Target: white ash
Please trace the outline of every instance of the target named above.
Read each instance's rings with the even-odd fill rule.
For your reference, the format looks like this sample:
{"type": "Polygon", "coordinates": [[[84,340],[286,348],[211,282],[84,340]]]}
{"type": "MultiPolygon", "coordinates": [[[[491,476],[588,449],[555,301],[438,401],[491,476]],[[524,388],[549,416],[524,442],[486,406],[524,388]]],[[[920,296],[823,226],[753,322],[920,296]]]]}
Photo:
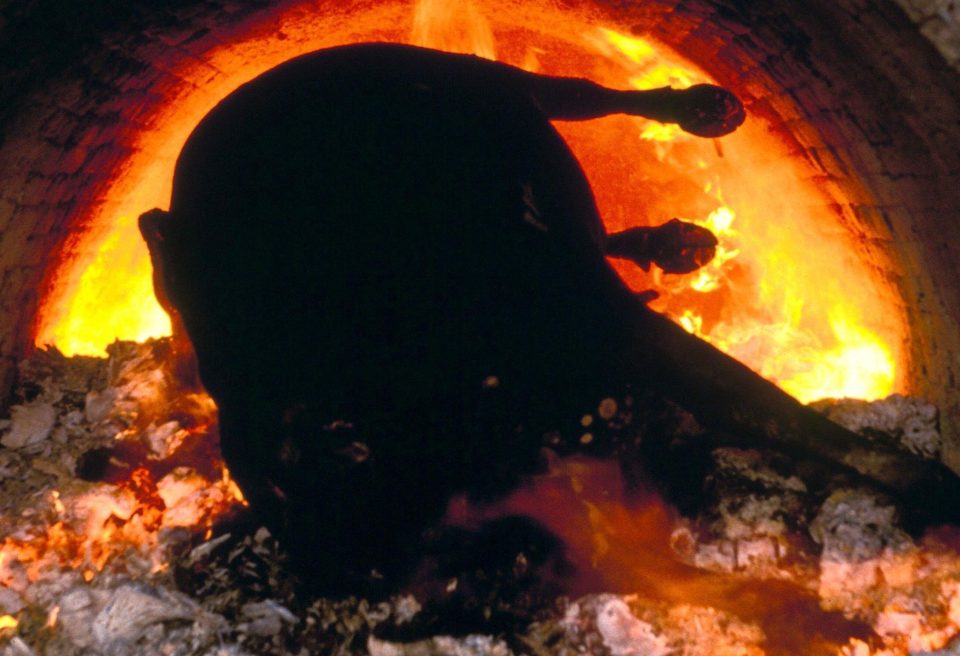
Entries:
{"type": "Polygon", "coordinates": [[[238,625],[236,630],[260,636],[271,636],[280,632],[285,624],[295,625],[300,621],[291,611],[272,599],[246,603],[241,608],[241,614],[247,621],[238,625]]]}
{"type": "Polygon", "coordinates": [[[91,633],[98,646],[105,652],[129,650],[154,624],[173,621],[192,621],[200,612],[199,606],[187,597],[167,591],[164,587],[147,586],[143,584],[126,584],[113,590],[108,601],[93,619],[91,633]]]}
{"type": "Polygon", "coordinates": [[[10,615],[15,614],[24,608],[25,603],[20,594],[10,588],[4,587],[0,587],[0,615],[10,615]]]}
{"type": "MultiPolygon", "coordinates": [[[[817,592],[821,607],[863,621],[872,627],[885,655],[920,654],[942,648],[960,632],[960,561],[954,548],[931,535],[917,542],[901,528],[898,509],[878,493],[864,489],[837,489],[822,502],[770,466],[763,452],[721,449],[713,455],[717,465],[705,487],[714,499],[698,520],[679,523],[670,539],[679,559],[697,567],[753,579],[779,578],[817,592]]],[[[879,652],[853,639],[844,654],[870,656],[879,652]]]]}
{"type": "Polygon", "coordinates": [[[913,540],[897,525],[897,510],[875,493],[865,490],[841,490],[830,496],[811,525],[811,534],[822,546],[818,592],[822,606],[868,622],[891,654],[918,654],[942,648],[957,636],[960,625],[960,562],[955,551],[931,534],[918,543],[913,540]]]}
{"type": "Polygon", "coordinates": [[[41,350],[22,364],[16,394],[19,402],[12,407],[0,447],[0,614],[17,615],[21,620],[16,642],[0,643],[3,653],[19,653],[21,644],[39,654],[200,654],[221,643],[224,620],[175,590],[166,568],[171,552],[191,536],[176,532],[176,513],[196,519],[224,500],[206,493],[217,487],[206,482],[189,491],[181,482],[196,479],[197,472],[178,467],[160,481],[160,488],[171,503],[150,516],[142,508],[142,492],[133,487],[79,480],[74,471],[84,454],[128,440],[150,447],[150,436],[140,433],[138,426],[171,435],[174,445],[155,457],[174,453],[179,424],[168,417],[175,410],[191,403],[192,416],[205,420],[212,416],[212,405],[181,390],[160,355],[169,350],[161,340],[140,345],[116,343],[110,347],[111,359],[66,358],[54,349],[41,350]],[[171,527],[155,532],[164,519],[171,527]]]}
{"type": "Polygon", "coordinates": [[[36,656],[36,652],[25,642],[18,636],[14,636],[3,650],[3,656],[36,656]]]}
{"type": "Polygon", "coordinates": [[[206,541],[192,549],[185,560],[184,565],[188,567],[195,565],[210,557],[213,551],[229,540],[233,537],[231,533],[226,533],[222,535],[206,541]]]}
{"type": "Polygon", "coordinates": [[[78,389],[82,383],[106,384],[107,360],[91,358],[67,358],[54,349],[40,350],[30,359],[21,363],[19,384],[16,393],[22,402],[10,408],[10,425],[0,442],[8,449],[0,449],[0,516],[7,517],[30,510],[29,499],[73,479],[77,460],[82,454],[92,449],[111,444],[114,436],[97,436],[83,416],[84,400],[89,389],[78,389]]]}
{"type": "Polygon", "coordinates": [[[53,403],[36,401],[28,404],[14,406],[10,408],[10,428],[0,439],[0,444],[9,448],[21,448],[30,446],[47,439],[53,430],[57,417],[53,403]]]}
{"type": "Polygon", "coordinates": [[[101,391],[92,390],[85,395],[84,402],[84,416],[87,422],[95,425],[100,424],[106,420],[110,416],[119,395],[118,391],[112,387],[101,391]]]}
{"type": "Polygon", "coordinates": [[[764,653],[760,646],[766,638],[759,627],[717,609],[687,604],[668,604],[633,595],[589,595],[569,604],[559,620],[550,620],[533,625],[529,634],[541,648],[533,653],[566,656],[577,654],[606,654],[626,656],[760,656],[764,653]],[[550,644],[548,650],[542,644],[550,644]]]}
{"type": "Polygon", "coordinates": [[[236,645],[218,645],[203,653],[203,656],[253,656],[251,653],[236,645]]]}
{"type": "Polygon", "coordinates": [[[20,388],[33,388],[33,393],[42,392],[47,386],[54,385],[58,393],[80,399],[91,390],[105,388],[108,383],[108,366],[106,360],[100,357],[80,356],[65,357],[56,347],[48,347],[38,349],[27,359],[21,362],[18,367],[20,388]]]}
{"type": "Polygon", "coordinates": [[[898,527],[896,506],[886,503],[874,493],[859,489],[844,489],[836,492],[828,498],[810,525],[810,532],[815,541],[823,546],[822,557],[831,560],[856,563],[875,558],[886,551],[899,552],[910,550],[914,546],[909,536],[898,527]]]}
{"type": "Polygon", "coordinates": [[[477,635],[470,635],[463,637],[439,636],[424,640],[406,643],[400,643],[384,641],[371,636],[366,643],[366,648],[370,656],[513,656],[514,652],[510,650],[504,641],[493,636],[477,635]]]}
{"type": "Polygon", "coordinates": [[[205,611],[193,600],[164,586],[121,580],[102,585],[79,584],[61,596],[56,607],[56,629],[49,638],[42,654],[69,654],[92,653],[107,656],[122,656],[137,654],[198,654],[217,641],[226,624],[223,618],[205,611]]]}
{"type": "Polygon", "coordinates": [[[393,605],[393,612],[396,624],[402,625],[411,621],[423,608],[413,595],[403,595],[396,598],[393,605]]]}
{"type": "Polygon", "coordinates": [[[652,625],[636,617],[624,600],[617,598],[610,598],[600,605],[596,613],[596,626],[605,646],[612,656],[665,656],[668,652],[667,640],[663,635],[656,633],[652,625]]]}
{"type": "Polygon", "coordinates": [[[163,423],[158,426],[151,423],[143,433],[143,440],[155,458],[163,460],[173,455],[178,449],[188,435],[188,431],[182,429],[178,421],[174,420],[163,423]]]}
{"type": "Polygon", "coordinates": [[[812,403],[810,407],[825,415],[830,420],[850,430],[875,439],[881,439],[899,444],[911,452],[929,459],[940,457],[943,445],[938,423],[938,411],[936,407],[922,400],[894,394],[884,399],[870,402],[853,399],[826,399],[812,403]]]}
{"type": "Polygon", "coordinates": [[[764,452],[754,449],[719,448],[713,451],[713,457],[716,464],[718,474],[737,477],[755,482],[768,489],[801,493],[807,492],[807,488],[803,481],[795,475],[787,476],[777,472],[766,462],[764,452]]]}
{"type": "Polygon", "coordinates": [[[721,515],[722,533],[731,540],[747,540],[760,536],[781,537],[786,533],[787,529],[782,519],[784,511],[782,500],[775,497],[766,497],[751,494],[739,499],[723,499],[720,504],[719,509],[721,515]]]}
{"type": "Polygon", "coordinates": [[[719,447],[712,452],[715,467],[705,483],[705,493],[712,501],[695,522],[681,522],[671,535],[671,545],[680,560],[701,569],[761,579],[790,579],[798,577],[797,569],[807,566],[802,553],[805,518],[812,509],[812,502],[802,481],[796,476],[779,474],[772,465],[771,456],[763,451],[719,447]]]}

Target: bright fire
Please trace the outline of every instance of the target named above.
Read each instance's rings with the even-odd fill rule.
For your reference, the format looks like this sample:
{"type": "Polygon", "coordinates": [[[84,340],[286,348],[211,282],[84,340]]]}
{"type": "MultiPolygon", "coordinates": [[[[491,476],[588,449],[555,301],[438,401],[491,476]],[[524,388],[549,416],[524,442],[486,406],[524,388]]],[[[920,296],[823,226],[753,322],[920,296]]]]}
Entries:
{"type": "MultiPolygon", "coordinates": [[[[238,506],[246,503],[241,492],[221,462],[204,462],[213,475],[203,475],[190,467],[177,467],[162,476],[155,475],[145,466],[137,466],[118,483],[89,483],[77,480],[67,482],[64,488],[47,491],[43,523],[33,522],[32,528],[18,531],[0,541],[0,584],[19,590],[48,573],[69,570],[78,571],[89,582],[115,558],[130,559],[131,554],[152,573],[167,567],[165,551],[159,547],[163,529],[183,527],[210,534],[215,521],[238,506]]],[[[129,396],[120,404],[130,412],[143,413],[155,405],[166,409],[163,385],[148,385],[160,378],[159,370],[138,371],[132,385],[148,391],[141,397],[129,396]]],[[[205,422],[170,438],[169,453],[175,453],[187,436],[206,441],[212,428],[212,411],[209,417],[195,416],[205,422]]],[[[143,430],[131,427],[115,435],[117,445],[129,438],[133,444],[141,439],[143,430]]],[[[210,411],[214,406],[208,402],[204,407],[210,411]]]]}
{"type": "MultiPolygon", "coordinates": [[[[108,464],[94,467],[94,483],[61,474],[45,488],[30,494],[18,528],[0,537],[0,584],[21,593],[31,584],[64,571],[77,571],[85,581],[92,581],[104,570],[155,574],[168,568],[167,535],[175,527],[209,535],[216,521],[247,502],[217,453],[216,406],[208,396],[180,379],[179,357],[168,340],[112,345],[110,362],[102,364],[107,380],[105,390],[87,392],[82,413],[56,405],[62,398],[61,384],[48,377],[42,395],[59,413],[59,425],[83,420],[88,432],[71,434],[66,427],[64,445],[73,437],[87,440],[92,433],[107,439],[108,464]]],[[[66,456],[51,445],[51,463],[66,456]]]]}
{"type": "MultiPolygon", "coordinates": [[[[628,117],[614,118],[558,125],[585,168],[609,230],[664,222],[675,216],[710,226],[720,237],[719,256],[707,269],[688,276],[648,275],[629,265],[615,264],[631,287],[661,292],[653,306],[805,401],[828,396],[874,399],[902,389],[905,330],[895,291],[865,261],[863,236],[847,226],[834,208],[843,201],[820,190],[803,163],[791,158],[784,145],[755,119],[719,142],[690,137],[674,127],[628,117]]],[[[493,57],[538,72],[586,77],[616,88],[680,87],[711,80],[705,72],[654,40],[629,36],[615,25],[596,27],[596,17],[548,5],[505,3],[498,0],[421,0],[413,11],[402,3],[383,3],[327,15],[322,19],[295,4],[267,27],[254,28],[206,54],[204,63],[184,62],[177,73],[191,89],[168,89],[169,101],[145,121],[156,128],[134,137],[133,155],[118,169],[102,201],[88,210],[84,223],[92,228],[68,245],[41,310],[35,342],[56,344],[65,354],[98,354],[116,338],[137,340],[170,333],[169,321],[150,294],[150,264],[133,218],[147,209],[168,205],[173,164],[190,131],[217,102],[242,83],[295,55],[336,44],[373,40],[407,42],[493,57]]]]}
{"type": "MultiPolygon", "coordinates": [[[[585,167],[609,230],[659,224],[677,216],[709,227],[720,239],[716,260],[688,277],[645,273],[633,266],[613,263],[631,287],[659,291],[654,307],[805,400],[826,396],[881,397],[895,390],[904,332],[895,296],[864,262],[856,235],[839,220],[824,194],[774,136],[753,120],[720,143],[690,137],[676,128],[625,116],[558,126],[585,167]]],[[[493,57],[541,73],[587,77],[612,87],[684,86],[711,80],[706,73],[654,41],[626,35],[622,26],[593,27],[593,17],[534,3],[503,3],[499,0],[421,0],[412,15],[407,4],[382,2],[351,16],[331,14],[322,19],[295,6],[264,28],[245,33],[177,71],[189,89],[169,89],[169,101],[149,118],[156,131],[138,135],[133,154],[115,175],[108,193],[84,218],[90,229],[69,247],[42,312],[37,343],[55,343],[65,354],[99,353],[116,338],[139,340],[169,333],[169,321],[152,298],[149,259],[133,218],[143,211],[168,204],[173,163],[192,128],[223,97],[244,82],[297,54],[342,43],[374,40],[407,42],[493,57]]],[[[504,500],[505,511],[534,515],[556,533],[609,586],[632,590],[648,586],[666,600],[704,599],[750,614],[775,616],[766,627],[787,632],[793,620],[787,598],[754,595],[748,585],[681,566],[669,554],[673,516],[655,497],[632,506],[621,500],[620,475],[613,465],[569,460],[504,500]]],[[[21,577],[30,582],[52,568],[77,568],[90,581],[118,555],[131,552],[155,559],[160,529],[185,526],[208,529],[217,516],[243,499],[226,471],[218,482],[180,469],[157,479],[140,467],[122,484],[50,491],[44,533],[8,536],[0,545],[0,585],[21,577]]],[[[853,639],[843,655],[881,654],[853,639]]],[[[0,632],[17,628],[17,617],[2,615],[0,632]]],[[[939,647],[934,637],[923,648],[939,647]]]]}
{"type": "Polygon", "coordinates": [[[0,583],[16,588],[18,576],[25,576],[27,582],[36,581],[46,572],[68,569],[79,570],[85,580],[90,581],[114,558],[132,552],[147,560],[153,572],[166,566],[163,550],[157,549],[160,531],[180,526],[208,530],[217,518],[243,501],[242,494],[224,469],[222,479],[212,484],[205,478],[195,473],[172,472],[154,483],[146,469],[136,469],[129,480],[114,486],[96,486],[85,492],[78,489],[62,495],[57,489],[49,494],[49,524],[41,534],[9,536],[0,544],[0,583]]]}
{"type": "MultiPolygon", "coordinates": [[[[891,291],[861,259],[858,238],[845,232],[833,210],[825,208],[823,196],[800,165],[786,156],[780,143],[763,127],[749,120],[737,132],[715,143],[686,135],[677,128],[625,117],[610,117],[602,127],[572,123],[559,126],[584,163],[609,230],[615,231],[639,224],[660,224],[675,216],[708,227],[720,240],[716,258],[701,270],[686,276],[665,275],[655,269],[649,276],[629,264],[612,263],[633,289],[655,289],[661,296],[650,305],[804,401],[827,397],[883,398],[898,387],[896,364],[902,361],[903,326],[891,291]],[[635,146],[636,159],[620,156],[604,162],[590,150],[609,153],[624,149],[620,143],[635,146]],[[638,190],[637,195],[624,192],[625,187],[638,190]],[[647,162],[639,171],[636,161],[647,162]]],[[[682,86],[711,79],[689,63],[651,47],[648,43],[607,29],[598,31],[591,42],[610,61],[617,62],[633,87],[682,86]]],[[[623,77],[594,78],[611,86],[623,84],[623,77]]]]}

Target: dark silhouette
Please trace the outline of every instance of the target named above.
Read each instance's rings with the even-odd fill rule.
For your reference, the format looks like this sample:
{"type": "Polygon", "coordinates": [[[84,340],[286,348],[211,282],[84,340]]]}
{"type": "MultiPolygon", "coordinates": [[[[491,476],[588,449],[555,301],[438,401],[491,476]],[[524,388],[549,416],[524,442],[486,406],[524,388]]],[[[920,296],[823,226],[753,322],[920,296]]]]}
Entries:
{"type": "MultiPolygon", "coordinates": [[[[376,568],[388,574],[400,570],[417,549],[420,532],[442,514],[447,498],[458,490],[486,497],[504,490],[534,466],[543,432],[578,414],[610,380],[609,366],[622,335],[618,307],[635,301],[604,261],[605,234],[580,166],[547,119],[584,119],[620,111],[677,123],[694,132],[716,137],[743,122],[743,108],[730,92],[704,84],[691,90],[615,91],[584,80],[539,76],[484,59],[395,45],[366,45],[330,49],[290,61],[237,90],[206,117],[187,142],[176,167],[171,210],[143,214],[141,228],[154,260],[158,297],[186,330],[196,350],[202,380],[220,407],[222,451],[233,474],[252,504],[327,581],[354,582],[376,568]]],[[[638,262],[669,262],[667,239],[632,246],[613,237],[617,256],[632,252],[638,262]]]]}
{"type": "MultiPolygon", "coordinates": [[[[576,421],[604,392],[625,382],[651,386],[697,412],[699,419],[739,435],[780,441],[841,463],[856,438],[816,416],[745,368],[645,308],[610,269],[603,251],[677,271],[687,270],[712,256],[713,236],[677,221],[660,227],[605,237],[589,186],[574,156],[547,119],[584,119],[620,111],[672,122],[705,137],[724,134],[743,122],[742,106],[730,92],[706,85],[687,90],[613,91],[584,80],[543,77],[477,58],[397,45],[363,45],[330,49],[295,59],[244,85],[217,106],[192,133],[177,163],[170,212],[150,211],[140,219],[155,267],[159,297],[185,329],[196,351],[201,380],[219,405],[223,456],[254,510],[282,537],[302,565],[327,587],[368,581],[374,569],[391,581],[404,572],[421,548],[421,533],[441,516],[452,493],[490,498],[534,468],[544,433],[576,421]],[[825,444],[808,439],[811,426],[824,435],[825,444]]],[[[895,486],[910,468],[891,465],[880,479],[895,486]]]]}
{"type": "Polygon", "coordinates": [[[713,259],[718,243],[717,238],[708,229],[689,222],[685,222],[675,218],[665,224],[655,227],[636,227],[608,236],[605,246],[606,256],[631,260],[646,271],[654,263],[667,273],[689,273],[703,266],[713,259]]]}

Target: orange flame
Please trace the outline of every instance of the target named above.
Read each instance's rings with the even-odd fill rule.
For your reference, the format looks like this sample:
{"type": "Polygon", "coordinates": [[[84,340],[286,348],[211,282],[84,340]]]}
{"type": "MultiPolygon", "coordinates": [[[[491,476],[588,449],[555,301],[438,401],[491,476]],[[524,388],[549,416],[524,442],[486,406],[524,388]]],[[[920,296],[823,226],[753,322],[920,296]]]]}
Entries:
{"type": "Polygon", "coordinates": [[[419,0],[415,6],[413,28],[410,35],[411,44],[452,52],[477,55],[489,59],[496,59],[494,36],[488,21],[471,0],[419,0]]]}
{"type": "MultiPolygon", "coordinates": [[[[695,308],[686,307],[680,311],[668,309],[667,313],[688,331],[701,337],[752,366],[764,376],[776,382],[798,399],[807,402],[828,396],[843,396],[871,400],[889,395],[894,390],[895,364],[892,348],[858,319],[860,308],[867,303],[852,304],[847,297],[825,298],[827,334],[804,327],[805,310],[809,313],[796,286],[816,282],[817,271],[810,271],[802,279],[766,277],[758,288],[759,297],[768,299],[763,306],[769,311],[779,307],[779,316],[763,324],[761,320],[718,323],[709,331],[705,331],[703,317],[695,308]]],[[[686,278],[668,283],[661,277],[660,284],[672,294],[681,295],[685,290],[701,294],[722,293],[743,260],[735,260],[741,253],[741,234],[732,227],[736,216],[730,207],[721,206],[709,214],[705,221],[693,221],[711,230],[720,241],[714,261],[686,278]]],[[[756,259],[761,267],[765,260],[777,266],[780,253],[776,250],[769,250],[756,259]]],[[[793,262],[794,266],[803,265],[801,259],[793,262]]]]}
{"type": "Polygon", "coordinates": [[[130,480],[119,485],[100,485],[89,489],[77,488],[69,492],[55,491],[50,492],[49,524],[42,531],[33,535],[7,536],[0,545],[0,583],[18,589],[18,573],[22,573],[28,583],[38,580],[47,572],[71,569],[80,570],[85,580],[90,581],[115,558],[132,551],[150,563],[153,572],[166,568],[165,555],[158,547],[160,531],[175,527],[210,528],[217,519],[237,506],[247,503],[225,469],[220,480],[212,482],[191,470],[170,473],[155,484],[148,470],[140,468],[131,473],[130,480]]]}
{"type": "MultiPolygon", "coordinates": [[[[633,120],[641,140],[653,140],[645,155],[659,162],[659,169],[647,169],[641,177],[626,167],[617,174],[626,179],[634,178],[662,195],[644,195],[644,205],[607,193],[603,187],[613,185],[602,168],[586,167],[609,229],[618,230],[639,223],[659,223],[678,215],[710,229],[720,241],[715,260],[692,275],[677,277],[655,271],[649,277],[618,261],[612,264],[638,290],[653,286],[662,296],[651,305],[805,402],[829,396],[874,399],[890,395],[899,385],[896,366],[903,358],[904,322],[895,291],[861,258],[863,237],[840,227],[840,217],[824,204],[823,196],[801,166],[791,160],[769,134],[751,121],[723,141],[723,150],[674,130],[633,120]],[[672,178],[693,184],[688,189],[667,179],[667,171],[672,178]]],[[[648,42],[607,29],[598,31],[625,70],[631,84],[641,86],[712,81],[689,62],[661,56],[648,42]]],[[[599,138],[571,124],[561,127],[579,154],[599,138]]],[[[630,122],[609,122],[611,132],[620,130],[619,149],[630,143],[630,122]]]]}

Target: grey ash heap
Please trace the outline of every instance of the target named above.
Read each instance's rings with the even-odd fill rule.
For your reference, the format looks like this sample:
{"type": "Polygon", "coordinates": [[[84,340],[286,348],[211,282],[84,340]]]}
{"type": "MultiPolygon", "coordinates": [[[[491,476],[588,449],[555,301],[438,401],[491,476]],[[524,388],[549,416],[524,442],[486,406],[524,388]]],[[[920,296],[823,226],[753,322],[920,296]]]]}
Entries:
{"type": "Polygon", "coordinates": [[[404,46],[375,44],[333,48],[291,60],[240,88],[217,106],[190,136],[177,164],[170,212],[154,210],[140,218],[156,272],[158,294],[195,347],[201,380],[219,405],[223,456],[252,506],[323,586],[356,586],[375,570],[389,581],[400,579],[421,552],[423,532],[439,519],[453,493],[493,499],[535,468],[545,433],[561,430],[606,393],[627,384],[656,390],[691,410],[704,425],[783,444],[908,496],[942,495],[956,481],[932,463],[918,467],[895,452],[873,458],[878,470],[855,473],[843,455],[861,442],[654,313],[626,288],[606,262],[606,253],[674,272],[690,271],[711,258],[714,237],[678,224],[605,236],[585,175],[549,119],[582,120],[618,112],[672,122],[697,135],[716,138],[735,129],[745,117],[738,99],[723,89],[702,84],[687,90],[614,91],[583,80],[540,76],[482,59],[404,46]],[[810,433],[830,443],[809,442],[810,433]]]}

